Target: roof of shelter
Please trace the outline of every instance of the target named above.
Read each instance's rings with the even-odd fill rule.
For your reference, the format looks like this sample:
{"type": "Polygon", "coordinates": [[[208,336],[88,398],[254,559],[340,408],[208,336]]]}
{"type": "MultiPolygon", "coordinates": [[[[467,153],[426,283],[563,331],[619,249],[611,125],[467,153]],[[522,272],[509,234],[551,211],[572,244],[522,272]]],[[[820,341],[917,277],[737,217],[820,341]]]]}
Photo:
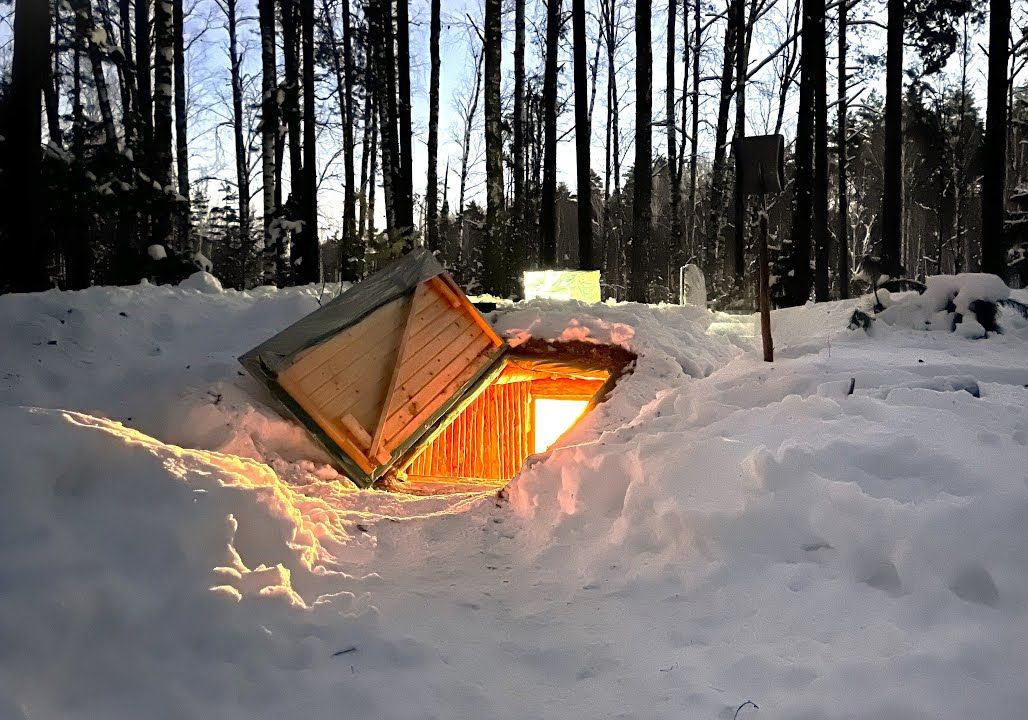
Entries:
{"type": "Polygon", "coordinates": [[[446,271],[428,249],[418,248],[389,264],[377,273],[338,296],[315,311],[304,317],[241,356],[239,361],[250,370],[262,366],[265,372],[276,374],[288,368],[299,353],[318,344],[360,321],[376,309],[395,299],[413,291],[419,284],[446,271]]]}

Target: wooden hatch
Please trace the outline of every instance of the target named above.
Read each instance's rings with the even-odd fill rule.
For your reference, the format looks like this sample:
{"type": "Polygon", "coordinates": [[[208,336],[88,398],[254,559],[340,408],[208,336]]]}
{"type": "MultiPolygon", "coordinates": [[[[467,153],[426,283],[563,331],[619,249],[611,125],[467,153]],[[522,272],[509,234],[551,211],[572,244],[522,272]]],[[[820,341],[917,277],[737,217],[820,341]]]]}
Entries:
{"type": "Polygon", "coordinates": [[[416,251],[380,273],[389,281],[375,275],[242,357],[241,361],[337,457],[352,480],[365,487],[383,475],[397,458],[414,447],[435,422],[457,404],[475,397],[501,372],[506,346],[450,277],[426,251],[416,251]]]}

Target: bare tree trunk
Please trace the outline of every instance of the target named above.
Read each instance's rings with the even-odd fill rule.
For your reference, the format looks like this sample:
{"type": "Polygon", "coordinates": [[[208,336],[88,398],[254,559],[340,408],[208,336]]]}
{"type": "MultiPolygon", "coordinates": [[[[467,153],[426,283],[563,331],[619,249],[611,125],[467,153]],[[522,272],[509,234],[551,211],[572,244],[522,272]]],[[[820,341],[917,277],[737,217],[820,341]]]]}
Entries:
{"type": "Polygon", "coordinates": [[[348,244],[352,244],[356,239],[355,219],[354,142],[353,131],[355,114],[354,109],[353,86],[354,63],[353,54],[353,32],[349,0],[343,0],[342,7],[343,57],[343,88],[345,93],[344,144],[344,237],[348,244]]]}
{"type": "Polygon", "coordinates": [[[1007,279],[1007,250],[1005,222],[1006,216],[1005,189],[1006,180],[1007,110],[1007,92],[1011,7],[1010,0],[990,0],[988,86],[982,186],[982,243],[981,262],[982,270],[1007,279]]]}
{"type": "Polygon", "coordinates": [[[387,223],[387,231],[391,235],[410,231],[402,222],[406,215],[401,191],[399,138],[397,129],[398,113],[396,67],[392,10],[391,0],[373,0],[372,41],[375,45],[376,85],[378,89],[378,110],[382,144],[382,164],[383,186],[387,223]]]}
{"type": "Polygon", "coordinates": [[[486,176],[486,202],[487,248],[483,255],[484,282],[487,291],[506,295],[503,257],[506,233],[506,216],[504,203],[502,115],[501,96],[502,0],[485,0],[484,38],[484,97],[486,176]]]}
{"type": "Polygon", "coordinates": [[[86,49],[90,64],[97,105],[100,111],[106,145],[111,149],[115,149],[117,145],[117,133],[114,122],[102,60],[100,49],[94,39],[96,29],[91,5],[89,0],[73,0],[70,4],[74,15],[75,29],[86,49]]]}
{"type": "Polygon", "coordinates": [[[615,69],[615,31],[613,17],[613,0],[604,0],[601,4],[602,35],[605,41],[607,52],[606,122],[605,123],[605,155],[603,195],[603,206],[601,218],[601,234],[605,249],[605,268],[609,280],[615,271],[611,262],[610,216],[612,160],[613,122],[616,103],[616,94],[614,88],[616,80],[615,69]]]}
{"type": "Polygon", "coordinates": [[[825,0],[812,0],[812,12],[806,21],[815,23],[819,39],[814,48],[813,64],[814,88],[814,160],[815,170],[814,193],[814,230],[813,235],[815,262],[815,299],[819,302],[829,301],[830,289],[829,271],[830,265],[830,252],[828,226],[828,189],[829,185],[827,115],[827,68],[825,0]]]}
{"type": "Polygon", "coordinates": [[[137,165],[141,163],[147,164],[151,157],[153,138],[153,100],[151,78],[151,54],[150,14],[151,0],[135,0],[136,79],[137,89],[137,102],[136,111],[141,142],[135,158],[137,165]]]}
{"type": "Polygon", "coordinates": [[[778,94],[778,107],[774,132],[777,134],[781,133],[784,122],[784,115],[788,98],[789,92],[793,84],[797,59],[799,54],[795,46],[800,34],[800,22],[802,2],[797,0],[793,20],[792,41],[783,49],[786,53],[786,60],[780,82],[778,94]]]}
{"type": "Polygon", "coordinates": [[[407,228],[406,249],[413,247],[414,229],[412,153],[412,120],[409,41],[408,0],[396,0],[396,76],[398,80],[397,93],[397,116],[399,129],[398,140],[398,183],[397,194],[399,202],[397,210],[397,220],[400,227],[407,228]]]}
{"type": "Polygon", "coordinates": [[[317,217],[317,183],[314,66],[314,0],[300,0],[303,66],[302,73],[303,99],[303,136],[302,205],[303,232],[298,240],[300,264],[298,277],[300,284],[320,282],[321,277],[321,264],[317,217]]]}
{"type": "Polygon", "coordinates": [[[560,0],[547,0],[546,50],[543,93],[543,129],[544,133],[543,150],[543,176],[541,194],[540,219],[540,261],[543,267],[551,268],[556,265],[556,152],[557,148],[556,107],[559,37],[561,23],[560,12],[560,0]]]}
{"type": "Polygon", "coordinates": [[[596,265],[593,255],[593,228],[590,157],[591,149],[591,126],[589,114],[588,73],[586,39],[586,23],[585,0],[573,0],[572,9],[573,35],[575,124],[577,171],[577,198],[579,269],[590,270],[596,265]]]}
{"type": "Polygon", "coordinates": [[[119,12],[121,48],[124,55],[124,84],[125,90],[122,101],[122,119],[126,148],[135,148],[135,131],[134,116],[136,112],[137,96],[136,83],[136,70],[132,50],[132,20],[131,5],[129,0],[119,0],[119,12]]]}
{"type": "Polygon", "coordinates": [[[7,289],[24,292],[43,290],[50,285],[48,272],[49,246],[46,236],[42,175],[42,153],[40,141],[42,131],[41,108],[43,85],[48,76],[50,28],[49,4],[38,0],[16,0],[13,33],[14,45],[11,68],[11,83],[7,101],[8,121],[5,128],[4,159],[0,181],[5,187],[4,197],[14,211],[9,214],[8,225],[12,239],[9,243],[9,258],[4,264],[7,277],[6,283],[0,283],[0,290],[7,289]]]}
{"type": "Polygon", "coordinates": [[[458,213],[458,236],[460,240],[462,251],[466,251],[464,240],[464,214],[467,180],[469,172],[470,158],[470,147],[473,125],[481,92],[482,76],[482,67],[484,56],[484,50],[478,54],[476,65],[475,85],[471,103],[465,120],[460,177],[460,183],[458,213]]]}
{"type": "Polygon", "coordinates": [[[377,149],[379,113],[377,105],[373,105],[372,110],[370,141],[370,159],[368,173],[367,231],[367,244],[371,244],[375,237],[376,181],[378,162],[378,156],[377,149]]]}
{"type": "Polygon", "coordinates": [[[428,158],[428,175],[426,192],[427,212],[427,238],[429,250],[439,252],[441,248],[439,232],[438,183],[439,93],[441,61],[440,56],[441,12],[440,0],[431,0],[430,41],[430,70],[428,158]]]}
{"type": "Polygon", "coordinates": [[[172,7],[172,0],[156,0],[155,13],[154,93],[153,178],[161,187],[164,209],[155,216],[152,230],[154,243],[168,246],[173,238],[173,227],[171,222],[170,201],[173,177],[172,150],[174,27],[172,7]]]}
{"type": "MultiPolygon", "coordinates": [[[[668,17],[666,63],[665,104],[667,140],[668,150],[667,154],[670,189],[670,242],[671,256],[676,264],[680,261],[683,249],[681,226],[681,176],[680,171],[681,161],[678,155],[675,101],[677,50],[676,43],[677,0],[669,0],[667,13],[668,17]]],[[[685,96],[682,103],[685,105],[685,96]]]]}
{"type": "Polygon", "coordinates": [[[651,16],[651,0],[636,0],[636,87],[635,160],[633,206],[633,231],[630,254],[629,300],[644,303],[647,299],[646,276],[646,261],[651,232],[652,216],[651,198],[652,194],[652,79],[651,16]]]}
{"type": "MultiPolygon", "coordinates": [[[[229,42],[230,76],[232,97],[234,152],[237,189],[237,206],[240,240],[244,248],[248,248],[251,239],[249,201],[250,197],[249,171],[248,167],[246,145],[244,135],[244,124],[241,70],[241,56],[238,49],[238,31],[237,0],[224,0],[224,9],[226,14],[229,42]]],[[[246,278],[245,256],[240,281],[241,289],[245,289],[246,278]]]]}
{"type": "Polygon", "coordinates": [[[178,240],[181,247],[189,247],[191,226],[190,211],[190,190],[188,152],[187,91],[185,73],[184,25],[183,0],[173,0],[174,48],[174,89],[177,183],[181,206],[178,213],[178,240]]]}
{"type": "Polygon", "coordinates": [[[51,46],[52,63],[48,57],[47,68],[43,89],[44,102],[48,129],[48,136],[51,143],[57,147],[62,147],[63,143],[60,124],[60,53],[61,35],[60,0],[52,0],[53,4],[49,9],[52,14],[53,42],[51,46]]]}
{"type": "MultiPolygon", "coordinates": [[[[745,33],[747,24],[745,13],[746,7],[745,0],[732,0],[735,8],[734,13],[737,31],[735,52],[736,103],[735,139],[740,141],[746,136],[745,99],[746,78],[748,62],[748,47],[745,33]]],[[[734,225],[733,264],[736,286],[741,295],[745,282],[746,209],[746,200],[742,185],[742,175],[738,152],[736,152],[734,207],[734,225]]]]}
{"type": "MultiPolygon", "coordinates": [[[[365,102],[363,116],[363,125],[364,131],[362,143],[361,162],[360,195],[360,211],[358,227],[358,239],[367,247],[367,238],[365,227],[371,198],[370,194],[373,189],[373,183],[369,188],[369,169],[371,157],[375,152],[377,127],[373,119],[374,113],[374,94],[372,90],[373,76],[372,68],[373,64],[373,52],[372,43],[365,41],[365,59],[364,82],[365,102]]],[[[369,210],[373,214],[374,210],[373,205],[369,210]]]]}
{"type": "Polygon", "coordinates": [[[265,275],[268,280],[273,274],[275,283],[280,286],[284,283],[286,249],[284,245],[284,235],[276,222],[278,209],[276,200],[277,176],[277,150],[280,127],[277,96],[278,92],[276,55],[275,0],[258,0],[258,11],[261,39],[262,95],[261,105],[262,119],[261,125],[262,153],[261,157],[263,234],[265,258],[265,275]]]}
{"type": "Polygon", "coordinates": [[[513,209],[512,236],[511,241],[512,271],[518,275],[527,262],[526,194],[525,139],[526,109],[525,104],[526,83],[525,58],[526,25],[525,12],[526,0],[515,0],[514,92],[512,153],[513,157],[513,209]]]}
{"type": "MultiPolygon", "coordinates": [[[[299,93],[300,79],[296,0],[280,0],[282,32],[284,90],[281,112],[286,128],[289,150],[289,195],[285,202],[285,217],[292,221],[301,217],[303,188],[302,173],[301,117],[299,93]]],[[[303,234],[293,231],[288,263],[284,284],[292,284],[297,274],[296,262],[299,257],[299,244],[303,234]]],[[[280,214],[284,209],[279,205],[280,214]]]]}
{"type": "Polygon", "coordinates": [[[882,213],[882,244],[880,254],[884,269],[896,273],[902,261],[903,233],[903,143],[902,120],[904,13],[904,0],[888,0],[885,117],[884,175],[882,213]]]}
{"type": "Polygon", "coordinates": [[[692,80],[692,93],[691,97],[692,113],[691,136],[690,140],[689,201],[691,215],[690,220],[690,247],[693,254],[697,253],[696,242],[696,237],[699,230],[698,223],[698,194],[697,190],[698,172],[699,101],[700,77],[700,55],[702,40],[701,9],[700,0],[693,0],[693,6],[694,16],[693,21],[695,37],[693,49],[692,80]]]}
{"type": "Polygon", "coordinates": [[[811,240],[815,177],[814,162],[815,87],[813,60],[817,43],[824,43],[824,36],[820,35],[810,5],[819,0],[803,0],[803,21],[801,41],[802,45],[800,67],[801,75],[795,155],[794,208],[792,220],[792,234],[791,271],[785,282],[785,304],[796,306],[804,304],[809,298],[812,281],[810,264],[811,258],[811,240]]]}
{"type": "Polygon", "coordinates": [[[847,82],[848,78],[847,65],[847,1],[839,2],[838,19],[839,28],[838,45],[838,86],[837,101],[838,123],[837,137],[838,163],[838,220],[837,243],[838,259],[837,272],[839,281],[840,299],[848,299],[850,282],[848,181],[847,176],[848,163],[847,122],[847,82]]]}
{"type": "Polygon", "coordinates": [[[739,26],[736,17],[736,0],[729,0],[729,10],[724,43],[724,54],[720,84],[719,103],[715,137],[714,155],[711,169],[708,228],[706,228],[705,269],[709,277],[713,278],[717,273],[716,262],[720,254],[718,250],[722,227],[722,218],[724,210],[724,189],[726,166],[728,119],[732,95],[735,51],[739,26]]]}
{"type": "Polygon", "coordinates": [[[340,243],[339,262],[340,280],[357,281],[356,270],[350,262],[354,241],[356,237],[354,203],[354,156],[352,94],[352,54],[350,36],[350,23],[348,2],[344,0],[341,9],[343,24],[343,57],[341,61],[334,26],[331,9],[327,0],[322,0],[322,8],[325,30],[331,50],[331,61],[334,72],[343,134],[344,192],[343,217],[343,229],[340,243]]]}
{"type": "Polygon", "coordinates": [[[963,18],[959,121],[958,129],[960,154],[959,163],[959,175],[955,184],[958,191],[955,200],[955,238],[956,248],[954,254],[955,272],[971,272],[973,256],[970,240],[965,236],[964,224],[965,220],[963,205],[966,186],[968,159],[966,135],[966,122],[968,111],[968,89],[967,74],[969,63],[969,44],[968,19],[966,13],[963,18]]]}

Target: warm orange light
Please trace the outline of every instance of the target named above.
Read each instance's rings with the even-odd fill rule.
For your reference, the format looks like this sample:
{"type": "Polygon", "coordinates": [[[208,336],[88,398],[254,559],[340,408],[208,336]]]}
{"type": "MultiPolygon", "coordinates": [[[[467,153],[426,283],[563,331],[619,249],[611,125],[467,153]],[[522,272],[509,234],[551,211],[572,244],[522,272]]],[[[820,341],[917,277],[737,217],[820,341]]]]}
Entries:
{"type": "Polygon", "coordinates": [[[539,398],[534,401],[535,411],[534,452],[543,452],[555,443],[559,437],[581,417],[588,405],[588,401],[544,398],[539,398]]]}

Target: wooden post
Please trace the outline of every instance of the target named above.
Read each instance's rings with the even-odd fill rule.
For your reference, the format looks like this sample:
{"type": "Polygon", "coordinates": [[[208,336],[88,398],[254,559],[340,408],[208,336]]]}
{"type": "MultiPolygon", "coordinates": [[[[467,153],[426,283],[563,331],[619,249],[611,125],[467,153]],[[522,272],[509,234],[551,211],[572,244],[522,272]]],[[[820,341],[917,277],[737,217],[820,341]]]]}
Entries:
{"type": "Polygon", "coordinates": [[[766,198],[767,192],[781,192],[784,184],[784,140],[780,134],[762,136],[742,137],[735,140],[735,148],[739,172],[741,194],[760,194],[761,200],[759,219],[760,229],[758,267],[758,296],[764,361],[773,363],[773,343],[770,324],[768,225],[766,198]]]}
{"type": "Polygon", "coordinates": [[[774,351],[770,320],[768,229],[768,218],[765,197],[762,193],[761,198],[761,209],[759,215],[760,234],[759,243],[759,306],[763,352],[763,358],[765,362],[773,362],[774,351]]]}

